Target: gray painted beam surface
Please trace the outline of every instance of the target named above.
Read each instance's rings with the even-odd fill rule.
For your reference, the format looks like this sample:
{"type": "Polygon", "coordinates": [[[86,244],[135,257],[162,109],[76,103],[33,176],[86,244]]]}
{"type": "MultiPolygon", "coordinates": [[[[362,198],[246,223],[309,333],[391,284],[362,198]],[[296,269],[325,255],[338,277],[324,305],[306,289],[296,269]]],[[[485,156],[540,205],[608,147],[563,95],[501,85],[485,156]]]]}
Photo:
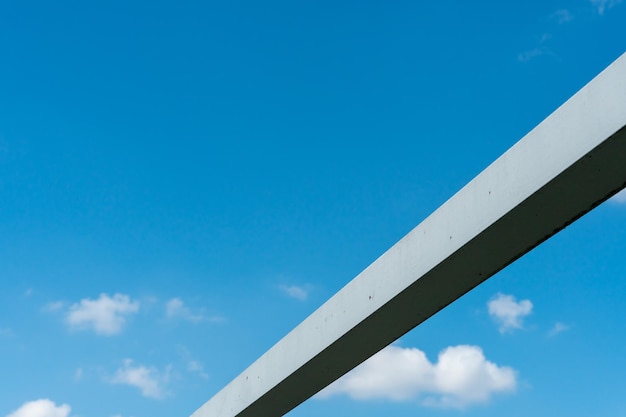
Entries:
{"type": "Polygon", "coordinates": [[[361,273],[193,414],[192,417],[277,417],[283,415],[374,354],[623,188],[626,184],[626,53],[571,98],[361,273]]]}

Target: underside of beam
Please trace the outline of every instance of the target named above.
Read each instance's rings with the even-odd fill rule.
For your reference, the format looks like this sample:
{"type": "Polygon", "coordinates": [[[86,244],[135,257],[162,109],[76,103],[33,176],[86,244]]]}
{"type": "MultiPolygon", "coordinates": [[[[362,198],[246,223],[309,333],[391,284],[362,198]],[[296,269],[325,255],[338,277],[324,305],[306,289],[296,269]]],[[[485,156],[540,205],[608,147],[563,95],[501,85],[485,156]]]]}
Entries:
{"type": "Polygon", "coordinates": [[[452,302],[577,219],[626,186],[626,53],[607,68],[361,273],[194,413],[191,417],[280,417],[452,302]]]}

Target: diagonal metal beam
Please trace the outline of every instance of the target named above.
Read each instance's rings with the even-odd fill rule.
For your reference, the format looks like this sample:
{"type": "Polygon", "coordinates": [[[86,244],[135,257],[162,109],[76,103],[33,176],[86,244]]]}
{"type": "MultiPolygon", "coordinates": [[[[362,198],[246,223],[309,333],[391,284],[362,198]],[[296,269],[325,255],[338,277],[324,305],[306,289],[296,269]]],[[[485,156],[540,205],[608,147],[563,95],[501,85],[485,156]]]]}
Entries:
{"type": "Polygon", "coordinates": [[[626,54],[624,54],[380,257],[194,413],[191,417],[277,417],[283,415],[377,352],[571,223],[626,186],[626,54]]]}

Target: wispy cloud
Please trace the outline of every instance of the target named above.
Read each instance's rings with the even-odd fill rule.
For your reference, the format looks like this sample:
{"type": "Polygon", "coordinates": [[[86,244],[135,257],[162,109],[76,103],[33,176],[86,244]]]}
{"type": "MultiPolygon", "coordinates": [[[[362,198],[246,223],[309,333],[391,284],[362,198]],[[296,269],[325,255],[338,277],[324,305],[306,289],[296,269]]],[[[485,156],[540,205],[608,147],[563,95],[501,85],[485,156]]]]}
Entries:
{"type": "Polygon", "coordinates": [[[182,346],[178,346],[177,350],[186,364],[186,368],[188,372],[194,373],[203,379],[208,379],[209,377],[208,373],[205,370],[203,364],[192,356],[188,349],[182,346]]]}
{"type": "Polygon", "coordinates": [[[77,368],[74,373],[74,380],[77,381],[81,381],[83,378],[84,372],[83,368],[77,368]]]}
{"type": "Polygon", "coordinates": [[[205,321],[214,322],[220,322],[225,320],[222,317],[216,316],[206,316],[201,310],[193,311],[188,307],[185,304],[180,298],[176,297],[169,300],[166,304],[166,317],[173,319],[180,319],[196,323],[205,321]]]}
{"type": "Polygon", "coordinates": [[[139,311],[139,301],[132,301],[128,295],[120,294],[115,294],[112,298],[105,294],[101,294],[98,299],[83,299],[78,303],[73,304],[67,312],[66,318],[66,322],[71,329],[80,330],[93,330],[96,334],[109,336],[120,333],[129,316],[139,311]]]}
{"type": "Polygon", "coordinates": [[[534,48],[530,50],[529,50],[519,53],[517,58],[519,62],[523,62],[524,63],[529,61],[546,53],[544,49],[542,48],[534,48]]]}
{"type": "Polygon", "coordinates": [[[554,20],[556,20],[558,24],[564,24],[572,21],[574,18],[573,14],[567,9],[559,9],[554,12],[551,16],[554,20]]]}
{"type": "Polygon", "coordinates": [[[7,415],[7,417],[67,417],[71,411],[71,407],[67,404],[58,405],[54,402],[48,399],[40,399],[34,401],[26,402],[19,408],[13,412],[7,415]]]}
{"type": "Polygon", "coordinates": [[[517,302],[514,296],[499,293],[491,300],[487,303],[489,315],[499,324],[499,331],[503,333],[522,328],[524,318],[532,313],[533,305],[530,300],[522,300],[517,302]]]}
{"type": "Polygon", "coordinates": [[[310,289],[308,286],[286,285],[280,285],[279,288],[283,293],[289,297],[296,299],[300,301],[305,301],[308,297],[310,289]]]}
{"type": "Polygon", "coordinates": [[[54,301],[56,302],[51,302],[46,304],[43,308],[43,311],[52,313],[57,312],[61,310],[65,307],[65,303],[61,301],[54,301]]]}
{"type": "Polygon", "coordinates": [[[195,373],[203,379],[208,379],[209,377],[208,373],[205,372],[203,364],[201,362],[192,359],[187,362],[187,370],[190,372],[195,373]]]}
{"type": "Polygon", "coordinates": [[[0,337],[10,337],[14,336],[14,334],[11,328],[5,327],[0,327],[0,337]]]}
{"type": "Polygon", "coordinates": [[[473,404],[488,402],[493,394],[514,391],[517,385],[516,371],[509,367],[496,365],[486,359],[481,348],[477,346],[463,345],[449,347],[440,352],[436,363],[431,363],[421,350],[414,348],[403,348],[393,345],[384,349],[319,393],[317,398],[325,398],[335,395],[344,394],[356,400],[385,399],[393,401],[406,401],[418,399],[422,405],[450,408],[464,408],[473,404]]]}
{"type": "Polygon", "coordinates": [[[616,6],[621,3],[622,3],[622,0],[590,0],[591,3],[594,7],[599,15],[602,16],[604,15],[606,11],[616,6]]]}
{"type": "Polygon", "coordinates": [[[554,56],[553,52],[545,45],[552,39],[553,35],[550,33],[544,33],[537,39],[537,47],[531,49],[518,54],[518,62],[527,62],[541,56],[545,55],[554,56]]]}
{"type": "Polygon", "coordinates": [[[108,381],[113,384],[120,384],[132,386],[138,388],[144,397],[156,399],[161,399],[165,397],[167,393],[165,388],[170,378],[171,367],[169,366],[162,372],[155,367],[135,366],[132,359],[125,359],[122,367],[117,370],[112,378],[108,381]]]}
{"type": "Polygon", "coordinates": [[[179,298],[173,298],[166,303],[166,316],[169,318],[181,318],[188,321],[197,322],[202,321],[203,318],[201,314],[196,314],[192,313],[190,309],[186,306],[185,306],[183,301],[179,298]]]}
{"type": "Polygon", "coordinates": [[[553,37],[552,31],[558,31],[558,27],[566,24],[574,20],[574,14],[568,9],[563,8],[557,10],[550,14],[541,18],[544,24],[549,23],[544,29],[544,31],[540,36],[536,36],[535,47],[523,51],[517,55],[517,60],[520,62],[525,63],[542,56],[548,56],[558,60],[558,57],[549,46],[550,41],[553,37]]]}
{"type": "Polygon", "coordinates": [[[570,326],[567,325],[560,322],[556,322],[552,328],[548,333],[549,336],[555,336],[560,333],[564,332],[570,329],[570,326]]]}

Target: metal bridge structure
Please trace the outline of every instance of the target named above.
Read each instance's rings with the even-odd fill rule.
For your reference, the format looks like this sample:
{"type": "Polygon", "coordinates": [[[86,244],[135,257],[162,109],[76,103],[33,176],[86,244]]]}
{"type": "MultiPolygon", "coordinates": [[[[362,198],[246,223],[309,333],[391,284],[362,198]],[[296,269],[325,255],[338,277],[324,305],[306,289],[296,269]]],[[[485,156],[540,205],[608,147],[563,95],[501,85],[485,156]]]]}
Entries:
{"type": "Polygon", "coordinates": [[[191,417],[277,417],[282,416],[379,351],[591,210],[626,186],[626,53],[598,75],[345,286],[195,412],[191,417]]]}

